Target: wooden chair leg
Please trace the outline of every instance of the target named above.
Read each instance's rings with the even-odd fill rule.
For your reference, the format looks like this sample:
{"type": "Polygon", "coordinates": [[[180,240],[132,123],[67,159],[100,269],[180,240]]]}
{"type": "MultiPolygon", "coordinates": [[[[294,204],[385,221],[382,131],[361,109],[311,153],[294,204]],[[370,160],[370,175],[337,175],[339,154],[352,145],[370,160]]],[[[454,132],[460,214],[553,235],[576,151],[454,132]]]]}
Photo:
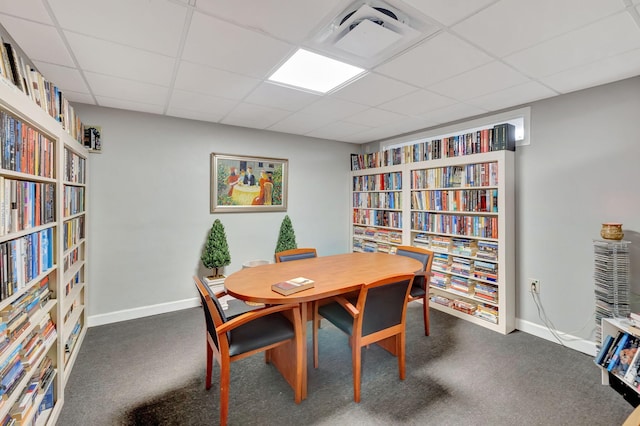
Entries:
{"type": "Polygon", "coordinates": [[[404,380],[406,372],[405,367],[406,369],[405,360],[405,332],[403,331],[396,336],[398,360],[399,376],[400,380],[404,380]]]}
{"type": "Polygon", "coordinates": [[[207,360],[206,361],[206,376],[205,385],[207,391],[211,388],[212,377],[213,357],[213,351],[209,344],[208,340],[207,342],[206,355],[207,360]]]}
{"type": "Polygon", "coordinates": [[[424,322],[425,336],[429,336],[430,334],[429,312],[429,300],[428,293],[424,296],[423,303],[423,318],[424,322]]]}
{"type": "Polygon", "coordinates": [[[360,402],[361,384],[361,353],[362,349],[359,345],[358,347],[353,346],[352,349],[353,378],[354,384],[354,401],[358,403],[360,402]]]}
{"type": "Polygon", "coordinates": [[[224,363],[224,365],[221,365],[220,374],[220,426],[226,426],[228,418],[229,402],[230,369],[229,363],[224,363]]]}
{"type": "Polygon", "coordinates": [[[317,302],[313,302],[312,330],[313,357],[313,364],[314,368],[318,368],[319,363],[318,344],[318,326],[320,321],[318,311],[318,306],[317,302]]]}

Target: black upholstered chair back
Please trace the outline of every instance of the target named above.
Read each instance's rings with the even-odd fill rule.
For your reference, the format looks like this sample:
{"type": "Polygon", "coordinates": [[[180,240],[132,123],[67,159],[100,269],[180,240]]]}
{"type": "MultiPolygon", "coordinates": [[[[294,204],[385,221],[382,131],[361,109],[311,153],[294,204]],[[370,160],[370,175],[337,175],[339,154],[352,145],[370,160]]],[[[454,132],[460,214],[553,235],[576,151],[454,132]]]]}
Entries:
{"type": "MultiPolygon", "coordinates": [[[[431,266],[433,254],[432,251],[422,250],[412,247],[401,246],[397,248],[396,255],[406,256],[417,260],[422,263],[422,267],[421,271],[423,272],[431,269],[431,266]]],[[[413,285],[415,286],[419,286],[424,289],[426,289],[426,283],[425,276],[421,275],[416,275],[413,285]]]]}
{"type": "Polygon", "coordinates": [[[304,259],[317,257],[317,253],[316,249],[312,248],[301,248],[288,250],[282,252],[276,253],[276,263],[283,262],[292,261],[304,259]]]}
{"type": "MultiPolygon", "coordinates": [[[[226,322],[226,316],[222,307],[218,299],[208,286],[201,283],[195,283],[201,299],[202,306],[204,311],[207,328],[207,330],[219,351],[220,347],[217,336],[216,329],[216,322],[222,323],[226,322]],[[213,311],[215,308],[215,314],[213,311]]],[[[227,337],[229,337],[229,333],[227,333],[227,337]]]]}
{"type": "Polygon", "coordinates": [[[362,325],[362,337],[401,323],[402,322],[410,284],[412,280],[404,280],[399,282],[368,288],[365,285],[364,290],[360,296],[364,298],[362,325]]]}

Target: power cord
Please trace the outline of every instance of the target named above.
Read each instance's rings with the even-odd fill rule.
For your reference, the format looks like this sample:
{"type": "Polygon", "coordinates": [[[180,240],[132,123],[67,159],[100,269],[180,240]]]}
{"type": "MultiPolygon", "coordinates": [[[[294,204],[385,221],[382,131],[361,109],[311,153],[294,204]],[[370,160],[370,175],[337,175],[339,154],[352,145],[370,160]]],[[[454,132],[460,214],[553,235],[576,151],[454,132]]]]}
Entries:
{"type": "MultiPolygon", "coordinates": [[[[559,332],[545,311],[538,293],[534,292],[531,292],[532,298],[536,306],[539,319],[543,322],[549,331],[561,345],[566,347],[565,342],[583,340],[582,338],[574,337],[566,337],[581,331],[591,322],[593,323],[595,316],[595,311],[580,329],[573,332],[559,332]]],[[[593,334],[594,330],[593,328],[590,333],[593,334]]]]}

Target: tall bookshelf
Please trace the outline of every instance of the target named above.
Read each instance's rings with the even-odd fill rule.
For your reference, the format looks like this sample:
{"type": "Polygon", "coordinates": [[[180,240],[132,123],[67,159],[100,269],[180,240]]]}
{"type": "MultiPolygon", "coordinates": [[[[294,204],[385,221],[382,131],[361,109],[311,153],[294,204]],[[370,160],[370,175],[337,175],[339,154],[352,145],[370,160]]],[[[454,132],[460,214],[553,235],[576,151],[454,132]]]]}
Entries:
{"type": "Polygon", "coordinates": [[[0,420],[11,415],[23,424],[54,425],[64,402],[64,389],[86,331],[86,250],[84,227],[87,223],[85,202],[87,149],[64,129],[73,127],[73,123],[56,121],[51,114],[10,82],[0,76],[0,113],[3,117],[0,138],[3,147],[0,174],[0,246],[2,296],[0,303],[0,328],[6,343],[0,351],[1,379],[13,383],[0,400],[0,420]],[[19,126],[21,133],[10,133],[6,126],[19,126]],[[11,134],[23,136],[18,140],[12,140],[11,134]]]}
{"type": "Polygon", "coordinates": [[[477,134],[478,138],[466,135],[441,141],[436,144],[426,143],[382,153],[366,154],[357,159],[352,156],[352,167],[357,164],[366,166],[352,172],[353,203],[352,250],[361,251],[361,245],[369,243],[369,251],[393,252],[396,245],[412,245],[433,250],[434,254],[430,284],[430,307],[506,335],[515,329],[515,225],[514,184],[515,176],[513,143],[491,146],[496,133],[489,131],[477,134]],[[393,172],[401,177],[401,184],[394,188],[395,208],[390,210],[386,204],[369,202],[370,195],[378,194],[378,200],[385,189],[357,186],[364,177],[380,181],[393,172]],[[378,215],[392,214],[398,218],[392,230],[376,222],[368,223],[360,219],[361,210],[374,212],[378,215]],[[381,236],[392,231],[395,237],[394,242],[387,242],[378,235],[380,229],[381,236]],[[364,238],[359,235],[364,231],[369,233],[364,238]],[[478,140],[477,148],[471,144],[478,140]]]}
{"type": "Polygon", "coordinates": [[[352,242],[354,251],[369,252],[381,252],[394,253],[396,246],[402,244],[403,211],[402,207],[403,193],[403,172],[397,167],[387,167],[374,172],[367,170],[352,173],[352,242]]]}

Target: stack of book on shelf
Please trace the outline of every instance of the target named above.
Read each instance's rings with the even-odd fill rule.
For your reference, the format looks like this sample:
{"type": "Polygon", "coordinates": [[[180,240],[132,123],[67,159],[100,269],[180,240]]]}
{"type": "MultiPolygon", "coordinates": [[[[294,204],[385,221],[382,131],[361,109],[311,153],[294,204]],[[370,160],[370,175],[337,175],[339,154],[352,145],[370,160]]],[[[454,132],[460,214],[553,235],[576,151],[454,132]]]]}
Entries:
{"type": "Polygon", "coordinates": [[[475,290],[474,294],[476,298],[480,299],[485,300],[492,303],[498,303],[498,294],[497,287],[490,284],[483,283],[479,282],[474,282],[474,290],[475,290]]]}
{"type": "Polygon", "coordinates": [[[468,314],[473,315],[477,308],[477,304],[457,299],[455,299],[452,304],[451,306],[452,308],[457,310],[468,314]]]}
{"type": "Polygon", "coordinates": [[[438,271],[431,270],[430,285],[434,287],[445,289],[447,288],[449,283],[450,277],[448,274],[438,271]]]}
{"type": "Polygon", "coordinates": [[[457,238],[451,238],[451,253],[459,255],[468,256],[475,256],[477,251],[477,242],[476,240],[457,238]]]}
{"type": "Polygon", "coordinates": [[[448,255],[443,253],[434,253],[434,256],[432,264],[432,268],[438,269],[444,271],[448,271],[449,266],[450,264],[450,260],[448,255]]]}
{"type": "Polygon", "coordinates": [[[474,261],[473,275],[475,278],[492,282],[497,282],[498,276],[498,266],[496,263],[486,262],[478,260],[474,261]]]}
{"type": "Polygon", "coordinates": [[[471,276],[472,267],[471,260],[467,258],[457,257],[459,256],[453,256],[451,260],[450,271],[451,273],[467,277],[471,276]]]}
{"type": "Polygon", "coordinates": [[[439,295],[433,294],[435,295],[431,295],[430,300],[431,302],[438,303],[438,304],[446,306],[451,307],[452,303],[452,300],[446,297],[439,295]]]}
{"type": "Polygon", "coordinates": [[[498,259],[498,242],[481,240],[477,242],[477,250],[475,256],[482,259],[490,260],[494,260],[494,261],[498,259]]]}
{"type": "Polygon", "coordinates": [[[463,294],[469,296],[473,294],[473,286],[467,278],[456,276],[451,276],[450,283],[450,289],[463,294]]]}
{"type": "Polygon", "coordinates": [[[496,324],[498,323],[499,313],[497,307],[489,305],[483,303],[479,303],[474,313],[474,316],[493,323],[496,324]]]}

